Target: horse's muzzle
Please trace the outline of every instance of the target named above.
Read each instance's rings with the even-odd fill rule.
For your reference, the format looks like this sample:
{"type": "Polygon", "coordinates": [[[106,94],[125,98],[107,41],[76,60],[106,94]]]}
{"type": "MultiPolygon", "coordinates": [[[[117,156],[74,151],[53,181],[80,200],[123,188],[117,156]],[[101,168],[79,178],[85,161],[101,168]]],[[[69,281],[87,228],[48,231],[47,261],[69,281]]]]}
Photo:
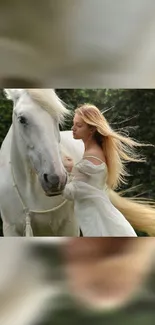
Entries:
{"type": "Polygon", "coordinates": [[[62,181],[58,175],[54,174],[50,175],[46,173],[44,173],[41,178],[41,184],[46,196],[53,197],[51,196],[55,196],[62,195],[62,193],[64,189],[67,182],[67,174],[65,174],[62,181]]]}

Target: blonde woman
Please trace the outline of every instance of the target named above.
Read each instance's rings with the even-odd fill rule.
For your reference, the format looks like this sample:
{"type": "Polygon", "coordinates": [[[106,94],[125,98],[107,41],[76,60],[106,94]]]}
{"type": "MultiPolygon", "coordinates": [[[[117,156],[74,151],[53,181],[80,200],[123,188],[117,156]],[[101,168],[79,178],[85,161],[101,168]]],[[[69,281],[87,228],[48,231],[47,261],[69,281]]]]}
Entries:
{"type": "Polygon", "coordinates": [[[133,161],[137,162],[145,160],[138,157],[133,148],[139,146],[145,146],[113,130],[98,108],[92,105],[86,104],[75,110],[72,130],[74,139],[82,139],[85,149],[83,159],[73,167],[73,161],[67,156],[65,160],[65,166],[68,171],[72,173],[73,177],[69,184],[67,184],[63,193],[64,197],[70,200],[74,200],[75,213],[81,230],[84,237],[117,236],[126,236],[137,237],[136,233],[134,229],[144,231],[151,235],[155,235],[155,208],[143,202],[137,203],[133,200],[122,197],[113,190],[118,188],[125,179],[128,174],[125,167],[125,163],[133,161]]]}

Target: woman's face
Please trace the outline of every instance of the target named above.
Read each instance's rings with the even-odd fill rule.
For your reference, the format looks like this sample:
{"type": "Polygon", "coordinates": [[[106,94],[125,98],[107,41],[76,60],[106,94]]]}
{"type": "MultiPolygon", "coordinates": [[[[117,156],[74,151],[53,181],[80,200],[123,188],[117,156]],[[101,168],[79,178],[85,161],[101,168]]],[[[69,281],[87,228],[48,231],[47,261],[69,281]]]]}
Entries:
{"type": "Polygon", "coordinates": [[[72,132],[73,130],[73,135],[74,139],[79,139],[86,140],[91,136],[92,132],[92,128],[86,123],[85,123],[80,115],[76,113],[74,116],[73,123],[72,132]]]}

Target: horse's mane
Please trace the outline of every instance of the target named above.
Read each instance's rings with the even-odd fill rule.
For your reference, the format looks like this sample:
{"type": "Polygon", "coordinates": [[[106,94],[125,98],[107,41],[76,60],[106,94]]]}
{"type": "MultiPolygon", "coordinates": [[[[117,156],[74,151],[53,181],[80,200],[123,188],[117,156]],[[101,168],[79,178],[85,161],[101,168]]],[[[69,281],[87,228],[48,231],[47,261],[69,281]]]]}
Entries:
{"type": "Polygon", "coordinates": [[[55,89],[26,89],[31,98],[51,115],[54,117],[59,118],[57,119],[61,122],[63,121],[65,116],[69,114],[69,110],[65,108],[63,101],[59,98],[54,90],[55,89]]]}
{"type": "Polygon", "coordinates": [[[59,98],[54,90],[55,89],[36,89],[32,88],[30,89],[5,89],[4,91],[8,99],[14,100],[19,98],[23,92],[24,93],[26,91],[33,101],[37,103],[43,109],[47,111],[51,116],[56,117],[59,121],[59,123],[63,123],[65,116],[70,114],[70,111],[65,107],[65,103],[59,98]]]}

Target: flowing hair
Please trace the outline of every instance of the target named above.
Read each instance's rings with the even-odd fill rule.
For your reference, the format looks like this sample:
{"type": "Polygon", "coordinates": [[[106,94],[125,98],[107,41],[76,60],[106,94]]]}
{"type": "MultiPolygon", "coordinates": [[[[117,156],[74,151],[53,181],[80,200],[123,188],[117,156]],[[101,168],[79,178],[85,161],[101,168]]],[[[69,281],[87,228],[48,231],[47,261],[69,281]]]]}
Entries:
{"type": "Polygon", "coordinates": [[[76,109],[75,112],[81,116],[84,122],[91,126],[94,126],[96,129],[94,136],[97,142],[102,148],[105,157],[106,163],[108,170],[107,183],[109,190],[109,196],[113,204],[126,218],[132,225],[132,226],[138,230],[146,232],[150,235],[155,235],[155,206],[154,202],[149,202],[148,200],[142,199],[136,202],[135,198],[125,198],[121,196],[121,194],[114,192],[122,183],[126,183],[126,178],[129,174],[125,165],[130,162],[144,162],[147,160],[145,158],[137,154],[136,147],[152,146],[154,145],[148,144],[140,143],[136,141],[128,136],[123,135],[121,132],[117,132],[113,130],[106,119],[101,112],[96,106],[89,104],[84,104],[76,109]]]}

